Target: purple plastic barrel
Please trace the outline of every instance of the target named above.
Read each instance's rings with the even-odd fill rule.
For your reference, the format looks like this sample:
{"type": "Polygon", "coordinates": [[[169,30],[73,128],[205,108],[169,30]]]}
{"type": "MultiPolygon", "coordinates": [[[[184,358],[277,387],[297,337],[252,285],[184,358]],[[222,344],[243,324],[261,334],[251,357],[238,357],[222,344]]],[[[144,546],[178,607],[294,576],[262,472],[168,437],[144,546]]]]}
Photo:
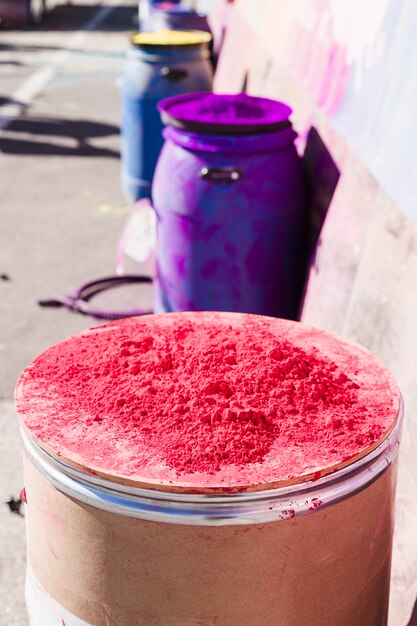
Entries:
{"type": "Polygon", "coordinates": [[[291,109],[284,104],[270,99],[252,97],[245,94],[229,95],[194,93],[166,99],[159,103],[162,119],[167,126],[164,131],[165,142],[157,164],[152,192],[157,218],[157,273],[155,285],[155,312],[210,310],[245,312],[288,318],[296,318],[305,267],[305,187],[301,163],[294,145],[295,133],[289,120],[291,109]]]}

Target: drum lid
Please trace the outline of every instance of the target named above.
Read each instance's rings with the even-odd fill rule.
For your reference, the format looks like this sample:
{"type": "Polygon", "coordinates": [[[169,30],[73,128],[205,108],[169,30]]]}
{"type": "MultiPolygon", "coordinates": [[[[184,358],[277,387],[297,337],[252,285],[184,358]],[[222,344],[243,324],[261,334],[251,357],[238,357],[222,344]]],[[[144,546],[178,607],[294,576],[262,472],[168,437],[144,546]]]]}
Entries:
{"type": "Polygon", "coordinates": [[[282,102],[266,98],[251,96],[245,93],[233,94],[214,94],[207,91],[176,96],[162,100],[158,105],[164,123],[181,129],[205,133],[228,134],[257,134],[291,127],[289,117],[292,112],[291,108],[282,102]]]}
{"type": "Polygon", "coordinates": [[[187,31],[173,30],[167,29],[154,32],[143,32],[132,35],[131,41],[134,46],[145,49],[153,49],[163,47],[173,47],[198,46],[209,43],[212,38],[210,34],[206,32],[197,30],[187,31]]]}

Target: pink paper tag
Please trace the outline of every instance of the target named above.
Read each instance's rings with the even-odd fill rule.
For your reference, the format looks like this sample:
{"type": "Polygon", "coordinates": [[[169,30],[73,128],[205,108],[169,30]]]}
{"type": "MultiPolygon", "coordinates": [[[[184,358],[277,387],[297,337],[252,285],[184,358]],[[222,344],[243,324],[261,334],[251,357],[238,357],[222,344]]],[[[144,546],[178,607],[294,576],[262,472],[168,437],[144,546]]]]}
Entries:
{"type": "Polygon", "coordinates": [[[116,253],[116,274],[123,274],[125,269],[126,256],[137,263],[153,269],[155,261],[156,241],[156,217],[155,212],[149,199],[142,199],[136,203],[131,213],[127,219],[125,226],[119,241],[116,253]]]}

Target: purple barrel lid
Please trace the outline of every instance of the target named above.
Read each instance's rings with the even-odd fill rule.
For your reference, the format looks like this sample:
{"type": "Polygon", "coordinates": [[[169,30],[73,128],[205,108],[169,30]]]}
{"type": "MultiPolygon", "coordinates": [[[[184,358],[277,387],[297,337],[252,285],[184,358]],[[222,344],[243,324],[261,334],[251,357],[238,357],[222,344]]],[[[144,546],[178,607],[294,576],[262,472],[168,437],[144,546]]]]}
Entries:
{"type": "Polygon", "coordinates": [[[185,130],[208,133],[225,134],[257,134],[287,128],[291,126],[289,119],[292,109],[284,103],[271,99],[252,96],[245,93],[233,94],[215,94],[208,92],[198,92],[176,96],[162,100],[158,105],[162,120],[166,124],[185,130]]]}

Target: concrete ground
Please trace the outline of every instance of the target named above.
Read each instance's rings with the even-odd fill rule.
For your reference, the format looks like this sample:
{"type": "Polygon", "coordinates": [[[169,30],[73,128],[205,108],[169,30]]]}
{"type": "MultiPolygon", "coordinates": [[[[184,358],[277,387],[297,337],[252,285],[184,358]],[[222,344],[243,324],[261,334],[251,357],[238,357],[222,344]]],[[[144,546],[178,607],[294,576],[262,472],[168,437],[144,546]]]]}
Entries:
{"type": "MultiPolygon", "coordinates": [[[[41,26],[34,29],[11,28],[0,31],[0,320],[0,626],[27,626],[23,594],[25,563],[24,518],[10,511],[6,502],[12,497],[17,498],[23,484],[18,428],[12,400],[15,383],[21,371],[34,356],[56,341],[98,322],[63,309],[43,309],[36,303],[39,299],[69,292],[85,281],[114,274],[116,246],[129,210],[120,190],[119,131],[119,85],[129,33],[135,29],[137,0],[108,1],[78,0],[72,4],[56,4],[41,26]]],[[[132,291],[124,296],[127,303],[140,295],[132,291]]]]}

